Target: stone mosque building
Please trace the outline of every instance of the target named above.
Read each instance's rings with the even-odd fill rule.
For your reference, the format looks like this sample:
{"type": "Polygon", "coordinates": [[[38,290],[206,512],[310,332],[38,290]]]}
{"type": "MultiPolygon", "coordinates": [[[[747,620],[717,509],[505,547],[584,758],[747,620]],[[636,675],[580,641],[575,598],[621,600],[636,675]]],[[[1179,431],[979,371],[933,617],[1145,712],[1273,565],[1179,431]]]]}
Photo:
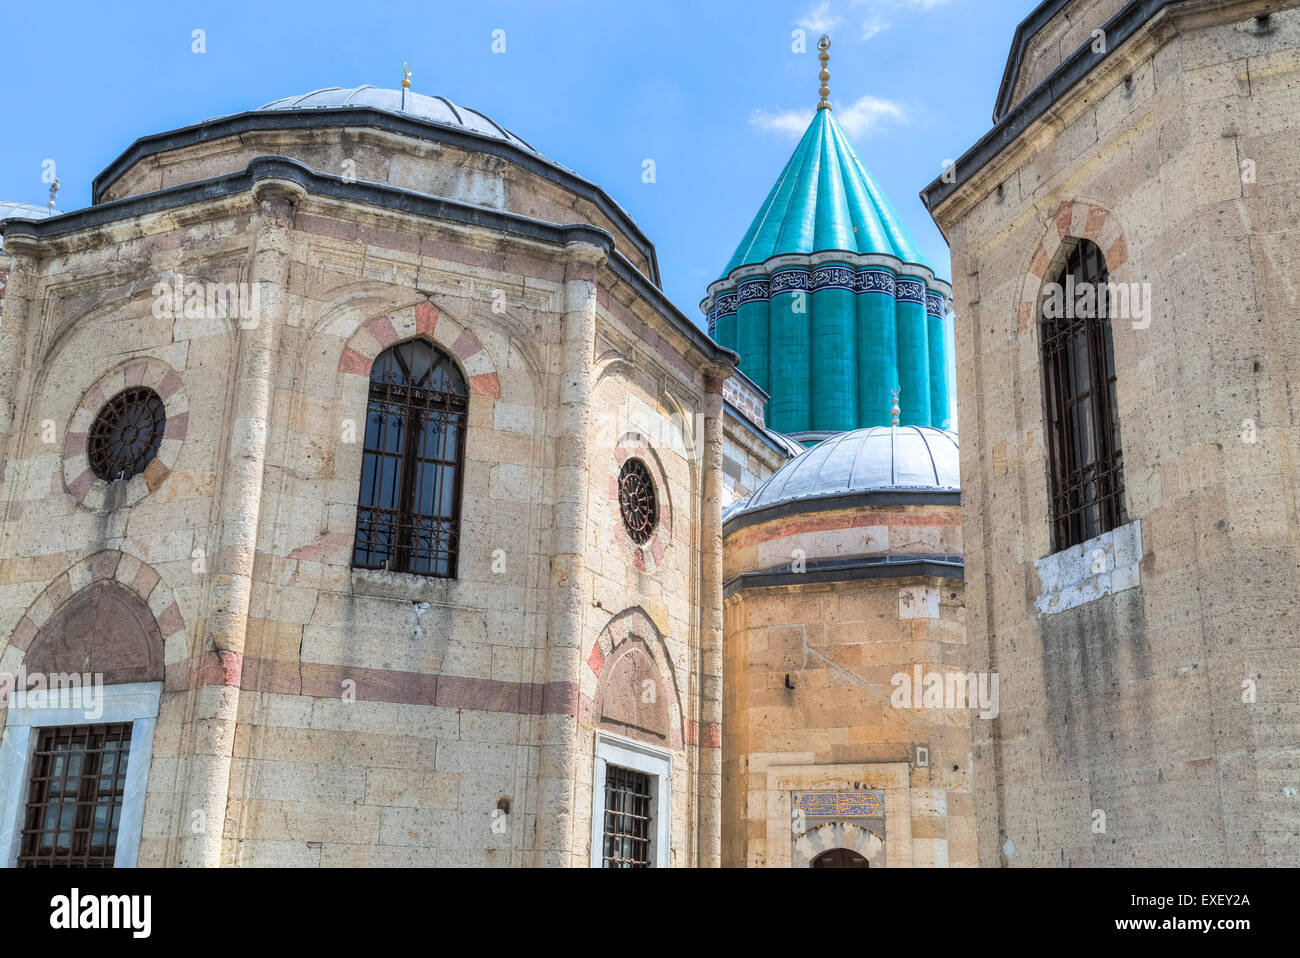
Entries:
{"type": "Polygon", "coordinates": [[[1297,864],[1297,422],[1288,391],[1300,359],[1295,332],[1300,116],[1300,0],[1045,0],[1016,31],[991,131],[921,195],[953,248],[953,282],[936,273],[834,119],[823,41],[820,103],[800,143],[703,302],[707,333],[663,295],[654,246],[612,197],[479,112],[410,89],[325,89],[136,141],[95,180],[91,207],[66,213],[0,203],[0,683],[0,866],[922,867],[1102,864],[1297,864]],[[1051,290],[1068,279],[1071,289],[1105,283],[1113,313],[1053,311],[1051,290]],[[54,693],[40,683],[85,674],[103,682],[54,693]]]}
{"type": "Polygon", "coordinates": [[[0,854],[7,865],[718,865],[720,843],[721,595],[722,387],[735,359],[664,298],[653,246],[610,196],[478,113],[439,97],[365,87],[323,90],[137,141],[95,181],[93,206],[55,217],[6,221],[3,335],[0,383],[5,468],[0,586],[3,673],[101,673],[106,684],[93,716],[83,702],[12,703],[0,734],[0,854]],[[693,427],[688,452],[628,425],[645,408],[693,427]]]}

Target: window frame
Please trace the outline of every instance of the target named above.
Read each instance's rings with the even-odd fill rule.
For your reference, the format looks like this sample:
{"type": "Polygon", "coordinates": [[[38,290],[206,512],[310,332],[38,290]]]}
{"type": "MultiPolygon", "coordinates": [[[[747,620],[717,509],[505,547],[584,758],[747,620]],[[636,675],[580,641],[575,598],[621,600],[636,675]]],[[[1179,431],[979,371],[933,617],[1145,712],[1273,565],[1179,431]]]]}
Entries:
{"type": "Polygon", "coordinates": [[[590,863],[593,868],[603,868],[603,852],[606,776],[608,764],[646,774],[650,777],[652,838],[649,849],[649,868],[671,867],[671,778],[672,756],[670,752],[603,731],[596,731],[592,795],[592,829],[590,863]]]}
{"type": "Polygon", "coordinates": [[[67,867],[94,868],[111,867],[116,850],[115,818],[120,823],[121,807],[125,799],[125,782],[129,769],[130,739],[133,723],[108,723],[91,725],[44,726],[35,729],[32,767],[29,771],[29,791],[18,863],[23,868],[23,858],[29,859],[28,868],[67,867]],[[105,794],[99,790],[105,776],[104,761],[111,752],[121,759],[108,774],[111,789],[105,794]],[[106,808],[108,817],[104,830],[97,829],[95,818],[106,808]],[[53,823],[55,844],[46,847],[42,840],[53,823]],[[72,828],[63,828],[62,817],[70,807],[73,813],[72,828]],[[79,771],[72,775],[72,755],[80,756],[79,771]],[[58,839],[66,834],[69,843],[66,852],[61,851],[58,839]],[[59,756],[63,757],[63,775],[58,774],[59,756]],[[103,844],[95,844],[96,836],[102,834],[103,844]]]}
{"type": "MultiPolygon", "coordinates": [[[[1045,281],[1067,289],[1067,277],[1075,277],[1075,284],[1091,283],[1099,294],[1095,297],[1093,317],[1046,317],[1046,295],[1040,297],[1038,313],[1044,428],[1047,450],[1049,517],[1053,554],[1071,548],[1125,524],[1123,451],[1112,395],[1118,380],[1113,351],[1113,328],[1110,321],[1109,272],[1103,252],[1091,241],[1070,236],[1061,265],[1045,281]],[[1078,348],[1072,340],[1083,333],[1088,384],[1085,395],[1070,395],[1071,370],[1078,371],[1078,348]],[[1082,440],[1086,438],[1095,450],[1090,460],[1082,462],[1082,440]],[[1088,512],[1097,509],[1097,529],[1088,529],[1088,512]],[[1085,267],[1093,255],[1099,272],[1089,277],[1085,267]],[[1087,435],[1075,421],[1086,412],[1088,418],[1087,435]],[[1096,495],[1087,499],[1088,484],[1096,483],[1096,495]],[[1071,496],[1078,495],[1078,506],[1071,496]]],[[[1068,308],[1068,296],[1061,301],[1068,308]]]]}
{"type": "MultiPolygon", "coordinates": [[[[368,381],[365,418],[363,422],[361,468],[357,490],[357,512],[350,566],[355,569],[392,572],[433,578],[456,579],[458,574],[465,462],[466,434],[468,430],[470,394],[467,377],[450,353],[424,338],[414,338],[393,344],[375,356],[368,381]],[[376,505],[380,494],[375,491],[372,504],[362,503],[362,489],[373,458],[390,459],[395,457],[381,448],[371,449],[366,442],[370,417],[375,406],[393,408],[393,393],[399,390],[409,394],[402,397],[403,425],[402,449],[397,455],[397,509],[389,509],[376,505]],[[430,373],[445,361],[459,378],[462,392],[436,392],[429,388],[410,385],[385,383],[374,378],[375,367],[391,353],[396,357],[400,348],[412,344],[425,347],[430,351],[430,373]],[[445,573],[411,568],[412,547],[400,545],[401,531],[414,529],[416,522],[423,519],[448,524],[447,569],[445,573]],[[426,515],[415,511],[416,479],[421,461],[452,468],[452,501],[449,515],[426,515]],[[413,415],[419,415],[422,427],[424,412],[455,417],[458,430],[451,462],[419,457],[421,428],[411,428],[413,415]],[[391,558],[372,565],[359,561],[363,509],[394,514],[391,527],[395,532],[391,558]],[[414,402],[408,392],[416,390],[432,394],[423,409],[414,402]]],[[[370,555],[377,551],[373,546],[375,531],[381,525],[372,518],[366,551],[370,555]]]]}
{"type": "Polygon", "coordinates": [[[124,793],[113,868],[136,867],[143,828],[146,791],[152,756],[153,742],[162,691],[161,681],[101,686],[100,714],[89,718],[83,707],[67,708],[49,707],[10,699],[7,720],[0,738],[0,866],[15,868],[22,846],[22,832],[26,818],[34,754],[39,730],[44,728],[82,725],[131,724],[131,742],[128,754],[124,793]]]}

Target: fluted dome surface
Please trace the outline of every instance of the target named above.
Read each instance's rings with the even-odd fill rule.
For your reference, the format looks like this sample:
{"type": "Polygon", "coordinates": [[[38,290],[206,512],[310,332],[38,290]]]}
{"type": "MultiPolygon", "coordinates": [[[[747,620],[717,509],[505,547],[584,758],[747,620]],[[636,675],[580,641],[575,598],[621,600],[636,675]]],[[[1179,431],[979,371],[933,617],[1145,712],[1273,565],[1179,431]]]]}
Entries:
{"type": "Polygon", "coordinates": [[[879,491],[916,491],[957,492],[960,486],[957,434],[953,431],[927,427],[895,426],[865,428],[843,433],[820,443],[786,464],[752,495],[744,507],[729,514],[728,518],[785,503],[879,491]]]}
{"type": "Polygon", "coordinates": [[[447,98],[406,91],[404,106],[402,91],[365,85],[353,88],[329,87],[301,95],[278,99],[258,108],[262,111],[293,111],[315,109],[369,108],[460,128],[484,136],[502,140],[541,156],[537,150],[481,112],[455,104],[447,98]]]}
{"type": "Polygon", "coordinates": [[[774,256],[840,250],[852,253],[890,256],[902,263],[933,269],[898,213],[876,183],[829,110],[819,110],[722,273],[724,278],[740,266],[760,264],[774,256]]]}
{"type": "Polygon", "coordinates": [[[784,434],[839,432],[889,424],[895,394],[902,425],[948,429],[953,423],[949,367],[953,358],[947,318],[952,286],[937,276],[894,207],[879,188],[827,107],[820,107],[723,272],[701,304],[714,340],[740,355],[740,369],[769,396],[767,425],[784,434]]]}

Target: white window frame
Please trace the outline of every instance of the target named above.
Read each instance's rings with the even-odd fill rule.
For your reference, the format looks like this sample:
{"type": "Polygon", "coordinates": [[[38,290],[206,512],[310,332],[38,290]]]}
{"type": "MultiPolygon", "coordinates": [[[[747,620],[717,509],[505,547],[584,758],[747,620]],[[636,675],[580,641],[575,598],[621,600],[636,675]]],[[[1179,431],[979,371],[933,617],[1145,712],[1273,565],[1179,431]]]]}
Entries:
{"type": "Polygon", "coordinates": [[[101,714],[89,718],[84,708],[55,708],[18,704],[16,698],[10,698],[6,726],[0,736],[0,865],[16,868],[26,814],[37,729],[49,727],[102,724],[132,723],[132,729],[122,807],[113,867],[124,868],[136,866],[142,832],[145,797],[152,754],[152,748],[162,689],[162,682],[103,685],[100,689],[102,707],[101,714]]]}
{"type": "Polygon", "coordinates": [[[671,800],[671,753],[633,740],[601,731],[595,733],[595,761],[592,796],[592,831],[590,865],[596,868],[602,868],[605,806],[606,770],[609,764],[647,774],[651,784],[651,812],[654,835],[649,848],[650,868],[665,868],[670,866],[671,800]]]}

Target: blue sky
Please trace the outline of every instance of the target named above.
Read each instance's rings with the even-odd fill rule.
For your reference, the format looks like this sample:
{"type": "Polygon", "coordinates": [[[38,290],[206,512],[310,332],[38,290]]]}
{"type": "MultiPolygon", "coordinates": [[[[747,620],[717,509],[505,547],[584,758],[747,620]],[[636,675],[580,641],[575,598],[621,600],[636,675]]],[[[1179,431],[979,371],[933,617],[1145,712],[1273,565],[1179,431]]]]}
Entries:
{"type": "Polygon", "coordinates": [[[628,210],[657,246],[666,292],[686,314],[702,324],[698,303],[727,261],[786,161],[817,102],[816,39],[824,29],[832,35],[831,92],[838,120],[937,268],[947,276],[948,250],[916,194],[986,130],[1014,27],[1033,8],[1033,0],[820,0],[816,2],[528,2],[297,2],[63,2],[53,6],[5,0],[4,150],[0,150],[0,199],[45,204],[42,161],[53,158],[62,185],[57,205],[64,211],[89,205],[91,180],[135,139],[323,86],[399,86],[403,60],[413,69],[413,89],[482,110],[547,155],[600,185],[628,210]],[[194,29],[205,30],[206,53],[191,52],[194,29]],[[808,53],[792,52],[796,29],[806,30],[808,53]],[[643,160],[655,160],[656,182],[642,182],[643,160]],[[505,30],[505,53],[492,53],[495,30],[505,30]]]}

